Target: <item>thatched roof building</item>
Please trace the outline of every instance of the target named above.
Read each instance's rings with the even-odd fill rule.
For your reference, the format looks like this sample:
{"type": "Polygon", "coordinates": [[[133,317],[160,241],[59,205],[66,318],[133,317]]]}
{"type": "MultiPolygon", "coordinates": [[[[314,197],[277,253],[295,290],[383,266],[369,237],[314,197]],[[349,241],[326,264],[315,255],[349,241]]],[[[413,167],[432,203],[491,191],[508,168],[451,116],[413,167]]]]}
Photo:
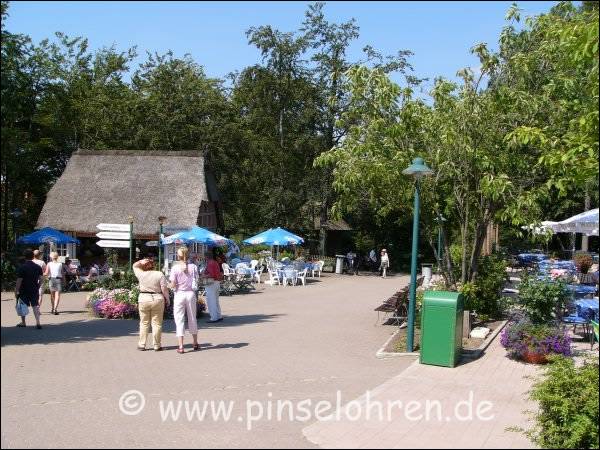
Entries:
{"type": "Polygon", "coordinates": [[[219,222],[220,202],[214,178],[205,171],[204,158],[196,152],[170,151],[126,151],[118,150],[102,151],[80,150],[72,155],[63,174],[49,192],[44,206],[37,222],[37,228],[49,226],[82,237],[93,237],[98,232],[97,223],[128,223],[128,217],[133,216],[135,237],[139,239],[154,239],[157,235],[159,216],[166,216],[169,227],[186,227],[196,225],[215,230],[219,222]]]}

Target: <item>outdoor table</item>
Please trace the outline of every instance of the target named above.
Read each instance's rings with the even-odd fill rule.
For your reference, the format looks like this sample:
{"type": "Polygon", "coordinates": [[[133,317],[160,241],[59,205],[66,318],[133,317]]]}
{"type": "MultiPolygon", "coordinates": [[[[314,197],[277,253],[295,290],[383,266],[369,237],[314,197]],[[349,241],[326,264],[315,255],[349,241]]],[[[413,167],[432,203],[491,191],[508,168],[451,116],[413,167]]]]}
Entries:
{"type": "Polygon", "coordinates": [[[527,265],[531,265],[535,263],[537,263],[546,259],[547,255],[540,253],[522,253],[517,255],[517,258],[522,264],[527,265]]]}
{"type": "Polygon", "coordinates": [[[538,268],[542,271],[549,271],[553,269],[560,269],[567,270],[572,272],[576,272],[576,267],[573,261],[567,260],[558,260],[554,261],[550,260],[543,260],[538,263],[538,268]]]}
{"type": "Polygon", "coordinates": [[[288,268],[284,268],[282,269],[277,269],[277,274],[281,281],[282,280],[296,278],[299,271],[295,269],[288,268]],[[285,277],[286,273],[291,276],[289,277],[285,277]]]}
{"type": "Polygon", "coordinates": [[[597,293],[596,292],[596,287],[594,286],[585,285],[577,284],[571,284],[567,285],[567,290],[570,290],[574,297],[582,297],[588,295],[597,293]]]}
{"type": "Polygon", "coordinates": [[[595,319],[597,320],[599,315],[599,302],[598,297],[591,299],[578,299],[575,303],[578,311],[578,315],[583,316],[585,311],[592,310],[594,314],[595,319]]]}

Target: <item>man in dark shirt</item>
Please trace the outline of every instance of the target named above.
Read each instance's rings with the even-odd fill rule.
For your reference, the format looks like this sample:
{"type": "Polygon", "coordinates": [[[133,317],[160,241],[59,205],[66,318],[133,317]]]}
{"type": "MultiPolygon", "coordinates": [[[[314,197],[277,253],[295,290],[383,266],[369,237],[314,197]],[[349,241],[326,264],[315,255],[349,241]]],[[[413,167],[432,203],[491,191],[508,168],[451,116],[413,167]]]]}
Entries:
{"type": "MultiPolygon", "coordinates": [[[[26,262],[17,269],[17,278],[15,290],[15,297],[18,302],[19,299],[33,310],[36,321],[36,328],[41,329],[40,319],[39,296],[39,291],[40,287],[43,282],[43,272],[40,266],[33,261],[34,253],[30,248],[24,251],[26,262]]],[[[26,327],[25,316],[21,317],[22,322],[16,326],[20,327],[26,327]]]]}

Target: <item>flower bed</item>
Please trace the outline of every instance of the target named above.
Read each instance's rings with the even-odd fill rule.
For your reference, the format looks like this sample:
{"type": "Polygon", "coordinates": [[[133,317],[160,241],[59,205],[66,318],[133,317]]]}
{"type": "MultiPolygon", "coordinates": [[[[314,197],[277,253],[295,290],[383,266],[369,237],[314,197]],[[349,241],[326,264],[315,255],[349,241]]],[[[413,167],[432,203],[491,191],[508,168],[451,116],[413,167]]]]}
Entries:
{"type": "MultiPolygon", "coordinates": [[[[96,288],[88,297],[86,306],[94,316],[101,318],[112,319],[134,319],[139,318],[138,307],[138,298],[139,292],[138,288],[128,289],[121,288],[117,289],[96,288]]],[[[203,296],[198,297],[197,317],[201,317],[206,310],[206,303],[203,296]]],[[[173,302],[171,297],[171,306],[164,311],[164,318],[173,318],[173,302]]]]}
{"type": "Polygon", "coordinates": [[[88,297],[87,306],[96,317],[111,319],[121,319],[134,318],[138,316],[137,298],[139,293],[136,288],[131,290],[125,289],[117,289],[111,290],[103,288],[98,288],[88,297]]]}
{"type": "Polygon", "coordinates": [[[547,362],[546,357],[552,354],[556,354],[566,356],[572,356],[571,340],[566,330],[554,326],[546,325],[532,324],[528,319],[522,319],[518,321],[510,323],[503,331],[501,335],[501,343],[508,351],[511,357],[534,363],[543,363],[547,362]]]}

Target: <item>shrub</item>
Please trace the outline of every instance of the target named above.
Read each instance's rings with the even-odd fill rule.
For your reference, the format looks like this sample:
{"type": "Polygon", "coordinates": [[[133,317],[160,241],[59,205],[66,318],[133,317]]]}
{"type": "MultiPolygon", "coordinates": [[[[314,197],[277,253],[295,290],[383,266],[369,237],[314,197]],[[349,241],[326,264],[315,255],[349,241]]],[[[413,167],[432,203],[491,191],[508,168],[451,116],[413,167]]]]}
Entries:
{"type": "Polygon", "coordinates": [[[548,323],[559,318],[568,300],[569,296],[565,283],[559,280],[555,281],[550,281],[545,279],[539,280],[534,276],[524,277],[519,287],[519,303],[525,311],[533,323],[538,324],[543,324],[548,323]]]}
{"type": "Polygon", "coordinates": [[[531,392],[531,399],[539,402],[539,410],[535,416],[535,427],[527,434],[540,448],[599,448],[598,424],[599,420],[599,389],[598,385],[599,373],[598,359],[588,360],[581,367],[577,367],[572,359],[561,357],[553,357],[543,377],[534,386],[531,392]]]}
{"type": "Polygon", "coordinates": [[[4,257],[4,254],[1,262],[2,290],[8,290],[13,288],[16,280],[16,271],[15,266],[11,263],[9,259],[4,257]]]}
{"type": "Polygon", "coordinates": [[[465,298],[465,309],[474,311],[480,316],[498,318],[502,316],[504,312],[502,300],[502,290],[506,281],[506,260],[499,253],[482,257],[479,264],[479,270],[478,275],[474,282],[470,282],[466,283],[460,288],[465,298]]]}
{"type": "Polygon", "coordinates": [[[576,267],[578,271],[586,275],[593,264],[593,260],[589,254],[577,254],[574,258],[574,262],[576,267]]]}
{"type": "Polygon", "coordinates": [[[503,331],[501,335],[501,343],[507,350],[512,358],[522,358],[526,352],[542,355],[558,354],[568,356],[572,355],[571,348],[571,340],[566,330],[551,326],[534,324],[527,319],[522,319],[518,321],[509,323],[503,331]]]}

